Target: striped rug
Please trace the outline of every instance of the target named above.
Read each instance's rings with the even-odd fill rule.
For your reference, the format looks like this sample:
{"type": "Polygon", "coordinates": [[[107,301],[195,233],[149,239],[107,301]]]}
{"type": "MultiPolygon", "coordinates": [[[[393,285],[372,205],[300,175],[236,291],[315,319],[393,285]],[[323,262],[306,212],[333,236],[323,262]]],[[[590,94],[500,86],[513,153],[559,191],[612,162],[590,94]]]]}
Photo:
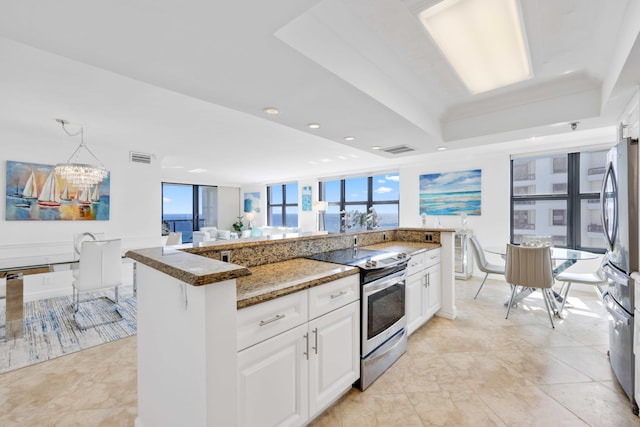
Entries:
{"type": "MultiPolygon", "coordinates": [[[[48,360],[91,347],[123,338],[136,334],[136,300],[133,296],[132,287],[120,287],[119,311],[123,318],[115,323],[103,323],[118,318],[114,305],[102,297],[107,296],[113,299],[113,289],[91,293],[82,293],[80,308],[76,318],[85,329],[80,329],[73,317],[72,302],[72,295],[28,302],[24,306],[24,338],[0,343],[0,373],[2,373],[48,360]]],[[[5,311],[4,300],[0,309],[0,325],[4,326],[5,311]]]]}

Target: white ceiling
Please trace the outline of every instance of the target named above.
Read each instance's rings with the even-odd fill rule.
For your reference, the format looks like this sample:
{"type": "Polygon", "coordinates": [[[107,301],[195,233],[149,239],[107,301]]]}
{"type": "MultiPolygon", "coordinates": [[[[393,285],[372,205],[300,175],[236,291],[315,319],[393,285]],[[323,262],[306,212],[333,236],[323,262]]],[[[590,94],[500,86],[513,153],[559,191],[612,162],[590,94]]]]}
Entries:
{"type": "Polygon", "coordinates": [[[418,21],[416,13],[437,0],[295,0],[228,2],[200,0],[148,0],[96,2],[65,0],[50,2],[0,0],[0,114],[0,127],[64,141],[54,117],[85,125],[86,142],[97,152],[102,144],[153,153],[163,166],[163,179],[229,185],[260,182],[281,182],[299,176],[322,176],[396,168],[401,164],[429,158],[440,147],[456,150],[571,131],[568,122],[580,121],[579,132],[613,127],[634,88],[640,84],[640,0],[520,0],[534,77],[528,81],[482,94],[470,95],[418,21]],[[398,156],[370,149],[375,145],[385,148],[406,144],[416,151],[398,156]],[[262,110],[270,105],[279,108],[282,114],[267,117],[262,110]],[[322,125],[314,131],[306,126],[313,121],[322,125]],[[208,170],[200,174],[188,173],[195,168],[208,170]],[[356,136],[355,142],[345,142],[344,136],[356,136]]]}

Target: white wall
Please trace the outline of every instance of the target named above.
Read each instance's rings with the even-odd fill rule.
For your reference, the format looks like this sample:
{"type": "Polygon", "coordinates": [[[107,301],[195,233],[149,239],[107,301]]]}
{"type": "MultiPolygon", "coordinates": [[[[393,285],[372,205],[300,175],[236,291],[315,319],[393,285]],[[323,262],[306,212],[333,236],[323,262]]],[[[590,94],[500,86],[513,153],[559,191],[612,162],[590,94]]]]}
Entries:
{"type": "MultiPolygon", "coordinates": [[[[160,163],[154,159],[150,165],[129,163],[129,152],[102,146],[92,146],[90,141],[84,139],[89,147],[111,173],[110,202],[110,218],[106,221],[6,221],[6,203],[0,203],[0,259],[73,252],[72,235],[86,231],[105,233],[107,238],[122,238],[124,248],[139,248],[159,245],[161,240],[161,207],[160,163]]],[[[0,140],[4,142],[0,157],[0,184],[6,188],[6,160],[46,164],[53,164],[66,161],[79,142],[65,136],[59,127],[53,127],[51,135],[41,135],[24,127],[24,132],[12,131],[0,126],[0,140]]],[[[71,276],[69,270],[42,275],[26,276],[25,281],[26,300],[71,292],[71,276]]],[[[125,273],[130,272],[132,265],[125,265],[125,273]]],[[[127,274],[125,280],[131,282],[127,274]]]]}
{"type": "Polygon", "coordinates": [[[218,187],[218,229],[230,230],[233,231],[232,224],[237,221],[237,217],[241,215],[242,210],[239,205],[240,197],[240,189],[237,187],[218,187]]]}
{"type": "MultiPolygon", "coordinates": [[[[297,181],[298,185],[298,202],[299,206],[298,217],[298,227],[301,231],[308,232],[317,230],[316,219],[317,212],[313,211],[302,211],[302,188],[305,186],[311,186],[312,190],[312,202],[318,201],[318,180],[314,178],[304,178],[297,181]]],[[[267,225],[267,201],[266,186],[272,184],[262,183],[242,187],[240,191],[241,197],[244,200],[244,194],[248,192],[260,192],[260,212],[255,213],[252,223],[253,227],[261,227],[267,225]]],[[[249,224],[246,220],[244,224],[249,224]]]]}
{"type": "MultiPolygon", "coordinates": [[[[161,232],[160,207],[160,164],[156,161],[149,165],[129,163],[128,151],[112,150],[106,147],[93,147],[87,142],[89,146],[111,173],[110,202],[110,218],[106,221],[7,221],[5,217],[5,204],[0,202],[0,233],[3,237],[0,246],[0,255],[5,256],[10,255],[1,251],[7,246],[35,244],[39,245],[64,244],[71,244],[73,234],[87,231],[94,232],[104,232],[108,238],[123,238],[123,245],[133,247],[153,241],[159,242],[161,232]]],[[[36,163],[49,164],[64,162],[75,148],[73,144],[57,144],[60,138],[40,138],[27,134],[8,134],[0,127],[0,140],[5,141],[0,159],[0,183],[6,188],[6,160],[36,163]]]]}
{"type": "Polygon", "coordinates": [[[244,207],[244,197],[245,193],[252,193],[256,192],[260,194],[260,201],[258,205],[253,207],[254,209],[259,211],[253,213],[253,218],[251,222],[253,227],[261,227],[267,225],[266,198],[266,185],[261,184],[252,185],[243,187],[239,190],[241,207],[240,208],[241,215],[244,215],[245,219],[243,221],[245,226],[249,227],[249,222],[247,219],[247,213],[243,213],[244,207]]]}
{"type": "Polygon", "coordinates": [[[625,134],[624,136],[635,138],[639,138],[640,132],[640,88],[637,88],[632,98],[625,109],[618,122],[626,125],[625,134]]]}
{"type": "MultiPolygon", "coordinates": [[[[468,217],[467,227],[473,230],[484,246],[502,246],[509,241],[510,158],[508,153],[495,154],[497,153],[466,155],[460,152],[434,154],[432,161],[423,164],[400,167],[400,227],[421,227],[422,223],[419,213],[419,176],[425,174],[480,169],[482,170],[481,181],[481,215],[468,217]]],[[[438,216],[437,219],[443,228],[449,228],[458,229],[462,227],[460,216],[438,216]]],[[[427,222],[427,227],[434,227],[436,217],[428,217],[427,222]]]]}
{"type": "Polygon", "coordinates": [[[299,222],[298,227],[303,232],[307,232],[318,231],[317,226],[317,212],[312,210],[310,211],[302,211],[302,189],[306,186],[310,186],[312,191],[312,203],[319,201],[318,186],[318,180],[307,178],[298,181],[299,190],[299,194],[298,198],[299,202],[299,222]]]}
{"type": "MultiPolygon", "coordinates": [[[[611,126],[611,132],[590,139],[585,132],[585,138],[576,142],[565,142],[561,136],[557,138],[551,137],[524,140],[520,143],[498,144],[477,149],[452,150],[433,154],[419,164],[413,164],[400,167],[400,227],[419,227],[422,223],[419,214],[419,176],[423,174],[480,169],[482,170],[481,198],[481,215],[468,217],[467,228],[471,228],[484,247],[502,247],[510,240],[510,160],[512,155],[536,155],[553,152],[574,152],[583,150],[600,148],[613,145],[616,141],[615,128],[611,126]]],[[[437,216],[440,227],[457,229],[462,227],[460,216],[437,216]]],[[[436,219],[429,216],[427,226],[433,227],[436,219]]],[[[496,255],[486,254],[490,262],[499,260],[496,255]]],[[[474,276],[479,274],[474,264],[474,276]]],[[[638,115],[636,98],[636,109],[634,114],[638,115]]]]}

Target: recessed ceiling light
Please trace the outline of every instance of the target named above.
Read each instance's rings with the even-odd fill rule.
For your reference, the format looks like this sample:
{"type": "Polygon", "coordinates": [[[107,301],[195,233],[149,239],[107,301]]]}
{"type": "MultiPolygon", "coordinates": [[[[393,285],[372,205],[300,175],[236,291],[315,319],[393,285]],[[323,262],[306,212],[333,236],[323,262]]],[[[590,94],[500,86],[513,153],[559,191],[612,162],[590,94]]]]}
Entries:
{"type": "Polygon", "coordinates": [[[438,152],[439,151],[443,151],[447,149],[446,147],[437,147],[438,152]]]}
{"type": "Polygon", "coordinates": [[[444,0],[418,14],[420,20],[471,93],[480,93],[526,80],[533,77],[519,5],[516,0],[444,0]]]}
{"type": "Polygon", "coordinates": [[[195,169],[190,170],[187,172],[192,173],[203,173],[208,171],[205,169],[197,168],[195,169]]]}
{"type": "Polygon", "coordinates": [[[354,141],[356,138],[352,136],[346,136],[345,138],[344,136],[344,140],[349,141],[354,141]]]}
{"type": "Polygon", "coordinates": [[[263,109],[264,112],[269,115],[275,115],[279,114],[279,110],[277,108],[273,107],[267,107],[263,109]]]}
{"type": "Polygon", "coordinates": [[[320,124],[316,123],[310,123],[309,122],[308,127],[312,129],[316,129],[320,128],[320,124]]]}
{"type": "Polygon", "coordinates": [[[372,146],[371,149],[374,150],[379,150],[382,148],[379,146],[372,146]]]}

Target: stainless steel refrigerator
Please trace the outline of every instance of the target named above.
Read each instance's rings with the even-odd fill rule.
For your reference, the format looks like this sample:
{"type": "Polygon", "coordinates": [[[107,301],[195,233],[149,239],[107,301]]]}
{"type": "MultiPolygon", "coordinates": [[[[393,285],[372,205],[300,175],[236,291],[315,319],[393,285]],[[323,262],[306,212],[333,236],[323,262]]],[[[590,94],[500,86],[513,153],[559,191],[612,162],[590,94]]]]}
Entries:
{"type": "Polygon", "coordinates": [[[631,273],[639,270],[638,211],[638,139],[622,138],[618,144],[610,150],[607,156],[607,165],[601,193],[602,221],[608,251],[604,259],[602,268],[608,279],[608,286],[602,297],[604,305],[608,312],[609,332],[609,358],[618,381],[628,396],[634,413],[638,415],[638,406],[634,398],[635,388],[635,362],[633,350],[634,328],[634,295],[633,282],[630,277],[631,273]]]}

